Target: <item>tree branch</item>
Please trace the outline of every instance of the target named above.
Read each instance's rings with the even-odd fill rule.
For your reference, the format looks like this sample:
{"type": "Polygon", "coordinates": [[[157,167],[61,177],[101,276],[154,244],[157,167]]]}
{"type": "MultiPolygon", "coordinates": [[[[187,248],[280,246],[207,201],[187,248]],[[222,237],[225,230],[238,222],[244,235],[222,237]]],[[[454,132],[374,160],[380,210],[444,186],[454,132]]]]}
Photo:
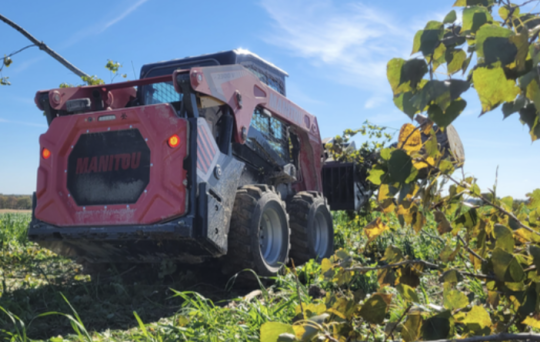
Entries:
{"type": "MultiPolygon", "coordinates": [[[[493,207],[517,222],[520,227],[525,229],[530,232],[536,234],[540,236],[540,233],[536,231],[528,226],[522,223],[514,214],[495,204],[480,194],[479,198],[488,205],[493,207]]],[[[456,185],[463,186],[462,184],[453,178],[449,175],[445,174],[438,168],[428,163],[425,158],[419,158],[419,160],[424,162],[435,171],[440,173],[447,178],[456,184],[456,185]]],[[[468,189],[471,186],[467,186],[468,189]]]]}
{"type": "Polygon", "coordinates": [[[451,339],[431,340],[425,342],[472,342],[493,341],[498,341],[519,340],[536,341],[540,341],[540,334],[526,333],[511,334],[507,333],[501,333],[501,334],[486,336],[477,336],[461,339],[451,339]]]}
{"type": "Polygon", "coordinates": [[[89,75],[83,72],[53,50],[48,47],[45,43],[39,41],[33,36],[28,32],[18,25],[4,16],[0,14],[0,20],[1,20],[19,32],[23,35],[42,50],[44,51],[63,65],[71,71],[80,77],[89,77],[89,75]]]}
{"type": "MultiPolygon", "coordinates": [[[[371,271],[391,268],[395,268],[408,265],[415,264],[424,265],[425,268],[440,270],[444,267],[422,260],[407,260],[392,264],[378,266],[372,267],[357,267],[345,268],[344,271],[352,271],[359,272],[363,273],[371,271]]],[[[489,280],[496,280],[496,278],[490,275],[478,274],[468,272],[464,272],[458,271],[459,273],[463,275],[480,279],[489,280]]]]}
{"type": "Polygon", "coordinates": [[[461,236],[459,234],[457,235],[459,239],[463,244],[464,248],[471,254],[475,257],[480,260],[484,263],[487,261],[471,249],[461,236]]]}

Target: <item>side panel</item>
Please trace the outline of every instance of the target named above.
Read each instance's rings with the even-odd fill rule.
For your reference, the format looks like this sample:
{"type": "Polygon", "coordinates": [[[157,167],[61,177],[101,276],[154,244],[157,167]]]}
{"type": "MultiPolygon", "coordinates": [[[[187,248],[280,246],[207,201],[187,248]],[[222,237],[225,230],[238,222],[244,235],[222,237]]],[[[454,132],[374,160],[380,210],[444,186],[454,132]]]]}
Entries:
{"type": "MultiPolygon", "coordinates": [[[[37,219],[59,227],[78,226],[97,226],[137,224],[149,224],[184,215],[187,210],[186,183],[186,171],[184,167],[184,160],[188,154],[188,125],[185,119],[178,118],[169,103],[149,106],[129,108],[92,113],[57,117],[51,124],[48,131],[40,137],[40,151],[46,148],[52,152],[48,159],[40,158],[36,196],[37,200],[35,215],[37,219]],[[78,205],[68,189],[68,160],[79,140],[86,135],[129,130],[137,130],[145,141],[150,152],[149,165],[141,163],[139,167],[149,167],[149,182],[134,203],[102,205],[78,205]],[[173,149],[168,144],[168,137],[177,134],[181,144],[173,149]]],[[[82,160],[79,171],[89,174],[99,172],[115,172],[114,168],[94,167],[93,163],[98,163],[101,157],[111,156],[106,149],[88,156],[88,165],[84,165],[84,156],[77,159],[82,160]]],[[[111,146],[111,150],[118,146],[111,146]]]]}
{"type": "MultiPolygon", "coordinates": [[[[240,65],[227,65],[212,67],[199,67],[189,70],[191,86],[195,91],[211,96],[227,104],[233,110],[235,123],[234,132],[234,141],[243,144],[247,140],[251,119],[255,108],[259,106],[266,109],[278,118],[291,125],[300,140],[300,179],[296,185],[297,191],[305,190],[322,191],[321,170],[322,166],[321,162],[322,146],[318,124],[316,118],[277,92],[261,82],[251,72],[240,65]]],[[[179,78],[189,71],[176,71],[173,77],[176,89],[180,92],[180,87],[177,83],[179,78]]]]}

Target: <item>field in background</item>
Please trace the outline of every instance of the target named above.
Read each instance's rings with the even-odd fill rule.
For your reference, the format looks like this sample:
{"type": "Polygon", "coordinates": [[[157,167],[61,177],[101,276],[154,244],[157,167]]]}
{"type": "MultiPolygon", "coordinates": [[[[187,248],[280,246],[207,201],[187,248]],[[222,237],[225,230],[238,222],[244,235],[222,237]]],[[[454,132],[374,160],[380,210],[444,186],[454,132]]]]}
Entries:
{"type": "MultiPolygon", "coordinates": [[[[124,341],[128,340],[151,341],[259,341],[260,325],[269,321],[291,323],[300,313],[300,301],[304,307],[316,308],[318,303],[324,302],[324,293],[336,290],[337,285],[324,279],[320,265],[313,261],[297,269],[298,281],[291,270],[260,287],[243,288],[226,282],[229,280],[220,276],[218,265],[188,267],[166,264],[147,266],[118,267],[93,276],[83,274],[81,266],[68,259],[59,256],[28,241],[26,237],[26,228],[31,214],[5,213],[0,215],[0,339],[18,337],[22,341],[26,335],[32,340],[69,341],[124,341]]],[[[436,259],[444,246],[438,238],[433,218],[429,223],[428,233],[417,235],[405,228],[386,233],[368,245],[362,229],[372,217],[351,217],[339,212],[335,217],[336,249],[341,248],[356,259],[367,265],[375,264],[383,255],[388,246],[395,245],[407,252],[409,258],[420,258],[428,261],[436,259]]],[[[419,293],[420,301],[425,304],[442,304],[442,290],[434,272],[432,277],[423,277],[419,293]]],[[[379,289],[376,271],[356,276],[349,286],[362,297],[379,289]]],[[[398,305],[390,310],[389,320],[397,320],[404,308],[398,305]]],[[[382,290],[401,296],[393,288],[387,287],[382,290]]],[[[396,221],[391,226],[400,226],[396,221]]]]}
{"type": "Polygon", "coordinates": [[[22,209],[24,210],[16,209],[0,209],[0,214],[10,213],[27,214],[31,213],[31,210],[29,209],[22,209]]]}

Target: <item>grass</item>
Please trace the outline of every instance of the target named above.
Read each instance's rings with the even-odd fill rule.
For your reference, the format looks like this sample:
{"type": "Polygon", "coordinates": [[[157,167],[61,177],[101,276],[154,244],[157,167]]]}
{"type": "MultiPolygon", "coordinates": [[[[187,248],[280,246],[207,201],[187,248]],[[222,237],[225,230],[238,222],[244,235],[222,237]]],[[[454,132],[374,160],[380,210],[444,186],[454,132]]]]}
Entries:
{"type": "MultiPolygon", "coordinates": [[[[300,317],[300,301],[304,307],[324,302],[326,298],[315,298],[309,294],[312,288],[329,292],[338,289],[337,285],[324,280],[319,263],[312,261],[297,269],[300,284],[298,290],[295,277],[289,269],[257,292],[258,288],[241,288],[226,282],[215,265],[206,267],[182,266],[174,273],[160,278],[160,267],[139,267],[124,269],[110,269],[105,273],[93,276],[83,274],[81,267],[71,260],[57,255],[27,240],[26,229],[31,214],[17,213],[0,213],[0,341],[205,341],[259,341],[260,326],[269,321],[289,323],[300,317]]],[[[385,233],[368,245],[362,229],[376,214],[365,217],[350,217],[342,212],[334,214],[336,250],[341,248],[363,264],[370,265],[377,263],[388,246],[394,245],[402,249],[411,258],[419,258],[429,261],[436,259],[445,245],[438,237],[434,221],[430,219],[425,234],[414,234],[408,229],[396,229],[385,233]]],[[[349,285],[350,289],[364,295],[378,291],[393,293],[397,298],[388,318],[392,321],[398,320],[406,305],[393,287],[379,288],[376,271],[357,276],[349,285]]],[[[417,290],[423,305],[441,305],[443,299],[436,273],[424,278],[417,290]]],[[[400,227],[397,221],[388,223],[392,227],[400,227]]],[[[475,286],[465,283],[461,286],[475,286]]]]}

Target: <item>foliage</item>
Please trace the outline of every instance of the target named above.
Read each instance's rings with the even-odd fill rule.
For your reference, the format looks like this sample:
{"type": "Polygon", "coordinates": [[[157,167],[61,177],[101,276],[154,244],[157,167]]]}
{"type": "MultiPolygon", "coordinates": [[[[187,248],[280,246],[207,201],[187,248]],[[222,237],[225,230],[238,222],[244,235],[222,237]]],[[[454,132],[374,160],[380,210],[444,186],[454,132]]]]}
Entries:
{"type": "Polygon", "coordinates": [[[366,241],[352,249],[340,249],[331,258],[322,260],[321,267],[325,280],[338,287],[326,295],[323,308],[315,314],[306,314],[292,325],[267,325],[260,331],[280,338],[267,341],[319,341],[394,340],[400,338],[405,341],[454,339],[492,335],[491,340],[523,339],[523,335],[507,333],[529,332],[540,327],[540,271],[540,188],[531,192],[527,201],[515,205],[512,197],[497,198],[497,187],[483,193],[473,177],[456,178],[454,174],[463,162],[437,140],[437,134],[446,129],[463,111],[467,104],[460,96],[470,89],[475,89],[482,105],[482,115],[502,105],[504,117],[518,112],[523,123],[528,125],[532,141],[538,139],[540,102],[538,95],[540,80],[538,75],[540,18],[537,14],[525,13],[523,6],[495,0],[457,0],[454,6],[463,8],[462,23],[458,26],[456,10],[450,12],[442,22],[430,21],[414,38],[412,54],[421,54],[421,58],[391,60],[388,64],[388,80],[392,89],[396,106],[411,118],[425,111],[429,117],[416,127],[408,123],[402,127],[397,144],[380,150],[378,161],[370,171],[369,181],[378,186],[377,203],[378,215],[373,215],[371,223],[363,223],[366,241]],[[390,232],[401,230],[418,237],[426,235],[435,239],[429,246],[441,246],[436,255],[416,256],[397,244],[386,245],[383,255],[370,256],[370,249],[390,232]],[[375,276],[378,284],[367,293],[355,290],[353,284],[365,275],[375,276]],[[428,282],[441,288],[435,295],[425,289],[428,282]],[[454,78],[461,71],[465,79],[454,78]],[[439,80],[441,74],[447,79],[439,80]]]}
{"type": "MultiPolygon", "coordinates": [[[[445,18],[443,22],[431,21],[415,35],[412,52],[416,57],[407,61],[400,58],[392,59],[388,64],[387,75],[394,94],[394,102],[399,109],[412,118],[415,114],[427,111],[429,118],[441,127],[446,127],[463,112],[467,104],[460,96],[470,88],[475,89],[482,106],[482,115],[502,105],[504,118],[518,112],[521,122],[528,125],[533,142],[540,137],[540,128],[538,117],[540,105],[540,79],[537,68],[540,57],[540,43],[538,39],[540,19],[537,13],[528,13],[522,9],[523,5],[514,4],[506,0],[493,0],[477,1],[459,0],[453,6],[462,7],[462,22],[458,23],[456,12],[452,10],[445,18]],[[462,79],[456,78],[460,73],[466,77],[462,79]]],[[[535,3],[538,1],[528,1],[525,3],[535,3]]]]}
{"type": "Polygon", "coordinates": [[[0,209],[13,209],[24,210],[31,209],[32,201],[30,196],[26,195],[6,195],[0,194],[0,209]]]}
{"type": "MultiPolygon", "coordinates": [[[[119,74],[118,72],[122,65],[118,62],[114,62],[109,59],[104,67],[112,74],[110,82],[112,82],[116,76],[120,75],[124,78],[127,78],[127,74],[119,74]]],[[[95,75],[90,76],[82,76],[81,79],[85,84],[77,86],[83,86],[88,85],[88,86],[105,84],[104,80],[95,75]]],[[[67,88],[74,87],[76,86],[71,84],[63,83],[58,86],[61,88],[67,88]]]]}
{"type": "Polygon", "coordinates": [[[389,143],[393,137],[393,135],[385,132],[388,128],[373,124],[366,120],[363,124],[362,127],[356,130],[346,129],[342,136],[338,135],[325,145],[327,152],[334,160],[344,162],[355,162],[361,165],[372,159],[374,154],[389,143]],[[360,134],[370,139],[361,144],[359,148],[354,149],[349,147],[353,137],[360,133],[360,134]]]}

